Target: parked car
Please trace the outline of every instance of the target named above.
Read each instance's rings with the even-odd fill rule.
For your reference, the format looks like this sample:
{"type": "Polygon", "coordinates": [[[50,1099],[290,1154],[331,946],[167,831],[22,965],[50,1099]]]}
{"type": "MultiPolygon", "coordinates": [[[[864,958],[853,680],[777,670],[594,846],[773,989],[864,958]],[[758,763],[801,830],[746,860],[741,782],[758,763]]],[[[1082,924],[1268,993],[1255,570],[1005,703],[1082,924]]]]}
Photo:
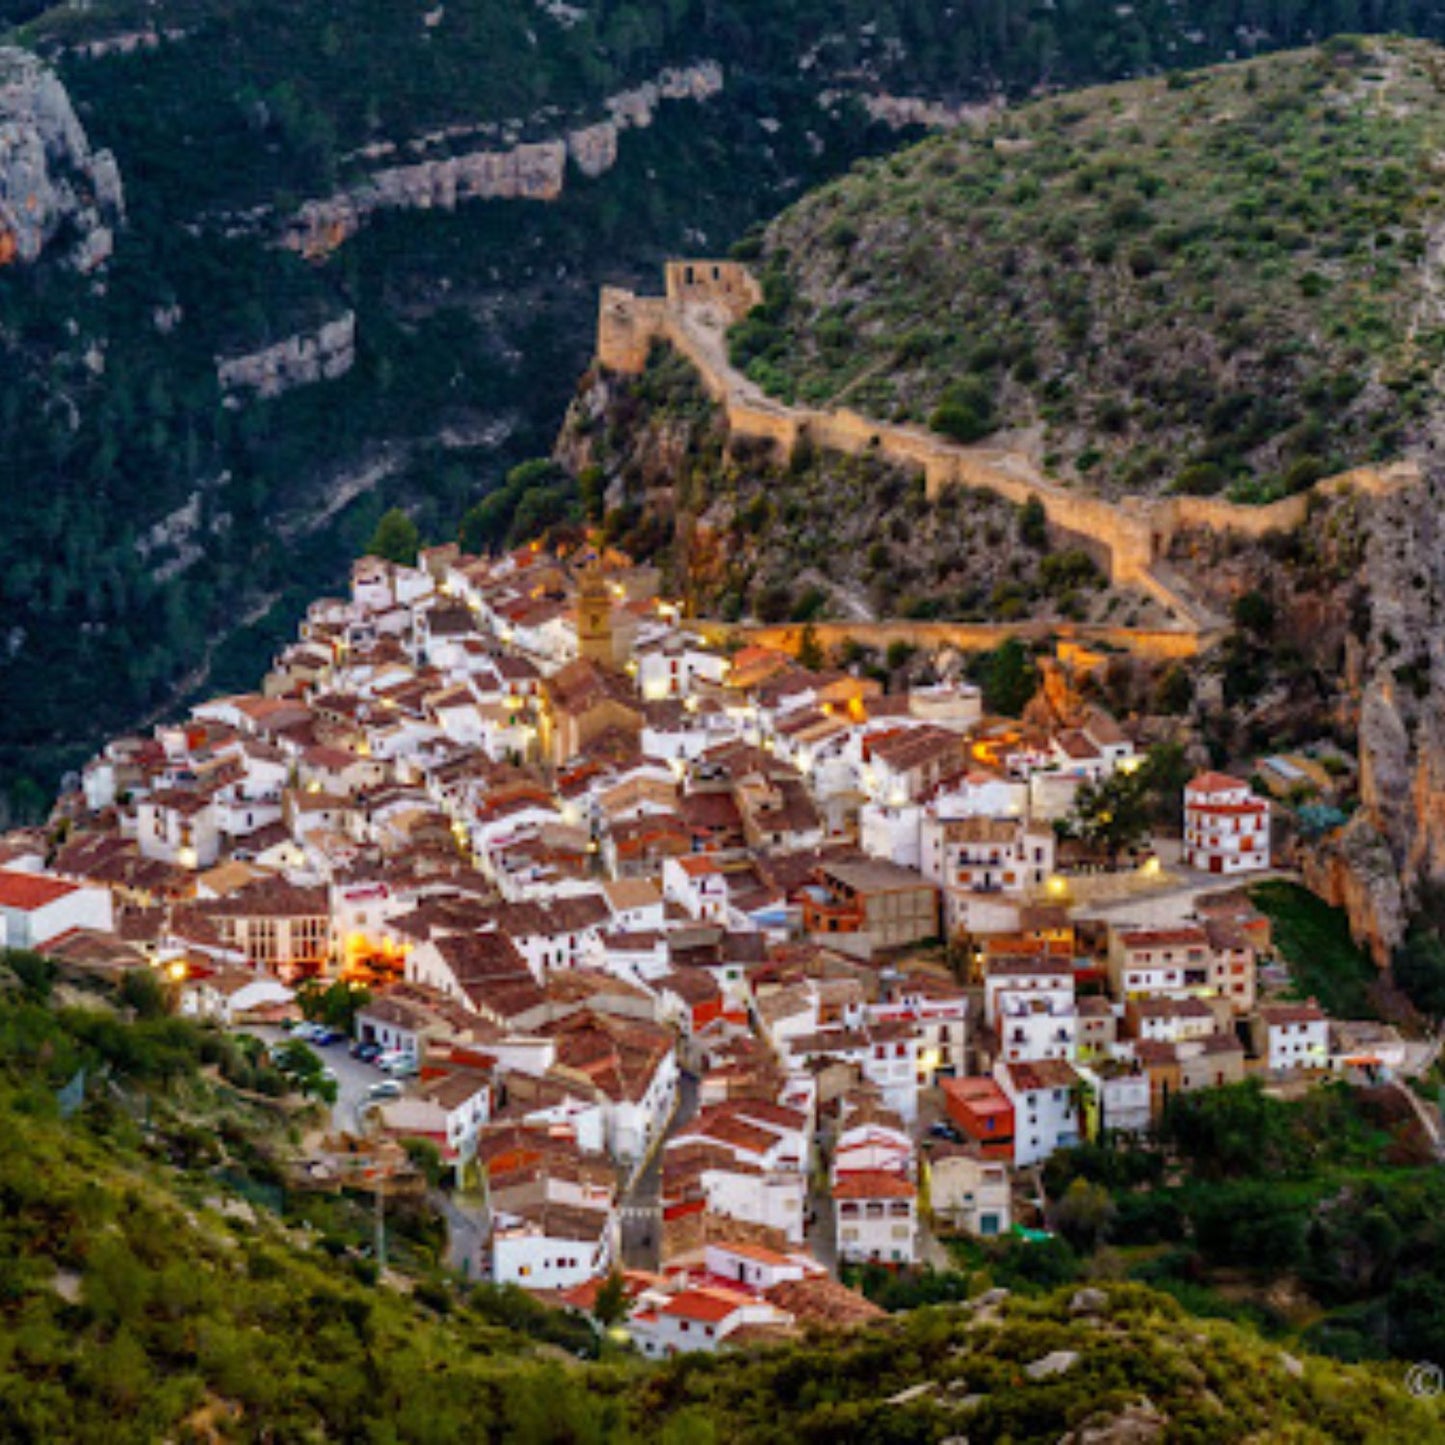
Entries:
{"type": "Polygon", "coordinates": [[[375,1100],[387,1100],[399,1098],[403,1092],[403,1084],[396,1079],[386,1079],[369,1085],[367,1091],[367,1098],[375,1100]]]}
{"type": "Polygon", "coordinates": [[[958,1130],[951,1123],[939,1121],[930,1126],[929,1132],[932,1137],[957,1143],[962,1141],[958,1130]]]}
{"type": "Polygon", "coordinates": [[[326,1047],[343,1040],[346,1036],[340,1031],[323,1026],[318,1026],[313,1036],[313,1042],[319,1046],[326,1047]]]}
{"type": "Polygon", "coordinates": [[[355,1059],[366,1063],[373,1062],[383,1051],[381,1045],[371,1041],[360,1041],[353,1045],[350,1052],[355,1059]]]}
{"type": "Polygon", "coordinates": [[[389,1071],[390,1067],[410,1057],[405,1051],[397,1050],[382,1050],[371,1062],[379,1069],[383,1071],[389,1071]]]}
{"type": "Polygon", "coordinates": [[[403,1054],[400,1058],[388,1064],[382,1066],[385,1072],[394,1079],[413,1078],[419,1073],[419,1062],[409,1054],[403,1054]]]}

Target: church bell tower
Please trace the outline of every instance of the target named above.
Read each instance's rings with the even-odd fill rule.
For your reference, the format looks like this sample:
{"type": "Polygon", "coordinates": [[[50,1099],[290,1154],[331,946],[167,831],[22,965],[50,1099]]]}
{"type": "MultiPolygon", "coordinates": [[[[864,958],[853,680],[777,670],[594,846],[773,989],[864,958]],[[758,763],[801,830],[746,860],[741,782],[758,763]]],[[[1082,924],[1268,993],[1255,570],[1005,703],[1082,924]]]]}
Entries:
{"type": "Polygon", "coordinates": [[[613,666],[615,661],[611,595],[599,567],[594,563],[587,566],[580,576],[577,600],[577,629],[579,656],[606,666],[613,666]]]}

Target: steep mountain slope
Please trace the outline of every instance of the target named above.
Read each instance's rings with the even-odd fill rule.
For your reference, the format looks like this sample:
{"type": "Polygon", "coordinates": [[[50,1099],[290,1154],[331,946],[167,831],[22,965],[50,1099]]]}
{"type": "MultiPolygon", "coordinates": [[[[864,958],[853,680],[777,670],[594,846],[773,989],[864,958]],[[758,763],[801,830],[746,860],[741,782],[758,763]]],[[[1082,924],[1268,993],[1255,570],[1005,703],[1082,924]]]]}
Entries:
{"type": "Polygon", "coordinates": [[[1445,132],[1445,55],[1431,44],[1345,41],[1232,67],[1076,94],[1014,111],[968,135],[939,137],[823,188],[769,226],[762,253],[772,275],[769,305],[734,333],[734,353],[775,393],[816,404],[844,404],[882,418],[921,421],[962,440],[1009,432],[1051,472],[1108,494],[1177,490],[1267,501],[1354,465],[1432,450],[1442,423],[1438,383],[1445,352],[1445,315],[1437,295],[1445,210],[1437,185],[1445,132]]]}
{"type": "MultiPolygon", "coordinates": [[[[35,261],[0,267],[0,495],[0,693],[0,804],[41,805],[58,773],[98,738],[171,706],[198,686],[250,679],[316,585],[332,586],[385,505],[406,503],[433,537],[451,536],[460,512],[517,461],[542,450],[587,352],[596,286],[648,278],[663,254],[718,249],[803,189],[891,142],[887,125],[939,119],[960,103],[1190,64],[1301,41],[1343,24],[1445,34],[1445,5],[1308,0],[1285,8],[1222,0],[1182,15],[1169,0],[1126,7],[911,0],[841,11],[818,0],[671,0],[665,5],[452,0],[430,7],[181,0],[103,0],[83,6],[2,0],[3,37],[45,56],[67,89],[91,154],[113,153],[119,174],[78,190],[74,217],[35,261]],[[85,272],[69,264],[88,235],[115,255],[85,272]]],[[[31,192],[8,156],[0,196],[31,192]]]]}

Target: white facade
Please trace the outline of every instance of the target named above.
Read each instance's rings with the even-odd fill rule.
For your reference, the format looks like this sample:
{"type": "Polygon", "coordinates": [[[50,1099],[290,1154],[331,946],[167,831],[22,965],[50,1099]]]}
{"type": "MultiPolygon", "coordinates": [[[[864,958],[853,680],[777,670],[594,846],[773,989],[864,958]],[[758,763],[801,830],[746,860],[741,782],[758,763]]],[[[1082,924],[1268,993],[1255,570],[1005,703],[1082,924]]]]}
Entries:
{"type": "Polygon", "coordinates": [[[193,797],[178,798],[163,796],[143,799],[137,805],[137,842],[142,856],[189,869],[206,868],[215,863],[220,855],[221,833],[215,807],[211,801],[193,797]]]}
{"type": "Polygon", "coordinates": [[[491,1279],[498,1284],[514,1284],[533,1290],[565,1289],[605,1273],[611,1258],[610,1242],[611,1220],[597,1211],[588,1211],[598,1215],[598,1234],[590,1237],[544,1234],[538,1225],[522,1220],[507,1224],[499,1223],[493,1234],[491,1250],[491,1279]]]}
{"type": "Polygon", "coordinates": [[[863,1182],[857,1176],[834,1186],[834,1201],[838,1256],[840,1260],[908,1265],[915,1262],[918,1238],[917,1200],[911,1186],[893,1179],[896,1189],[885,1188],[873,1181],[863,1182]]]}
{"type": "Polygon", "coordinates": [[[1074,1060],[1077,1052],[1077,1017],[1072,989],[1045,992],[1031,991],[1004,991],[997,996],[997,1028],[1001,1057],[1010,1062],[1050,1059],[1074,1060]]]}
{"type": "Polygon", "coordinates": [[[861,809],[859,815],[859,845],[865,854],[890,861],[900,866],[921,871],[921,827],[923,811],[919,805],[867,803],[861,809]]]}
{"type": "Polygon", "coordinates": [[[708,1212],[777,1229],[792,1243],[802,1243],[805,1233],[806,1178],[801,1172],[774,1170],[762,1175],[738,1172],[722,1168],[708,1168],[701,1173],[700,1178],[708,1212]]]}
{"type": "Polygon", "coordinates": [[[1270,804],[1254,795],[1246,782],[1225,775],[1212,773],[1199,776],[1185,788],[1183,863],[1207,872],[1226,875],[1267,869],[1270,865],[1270,804]]]}
{"type": "Polygon", "coordinates": [[[112,894],[105,888],[74,884],[45,875],[0,869],[0,946],[16,949],[38,949],[73,929],[83,928],[106,932],[113,931],[112,894]]]}
{"type": "Polygon", "coordinates": [[[641,1099],[613,1101],[608,1108],[608,1146],[613,1158],[630,1161],[641,1157],[666,1124],[675,1105],[679,1065],[674,1051],[663,1056],[641,1099]]]}
{"type": "Polygon", "coordinates": [[[1301,1069],[1326,1069],[1329,1065],[1328,1020],[1324,1014],[1313,1008],[1284,1006],[1279,1008],[1265,1008],[1259,1011],[1265,1034],[1264,1054],[1270,1071],[1289,1071],[1301,1069]]]}
{"type": "Polygon", "coordinates": [[[993,1075],[1015,1108],[1015,1166],[1022,1167],[1043,1161],[1058,1149],[1072,1146],[1080,1142],[1077,1100],[1071,1095],[1080,1078],[1069,1065],[1052,1061],[1041,1065],[999,1061],[993,1075]]]}

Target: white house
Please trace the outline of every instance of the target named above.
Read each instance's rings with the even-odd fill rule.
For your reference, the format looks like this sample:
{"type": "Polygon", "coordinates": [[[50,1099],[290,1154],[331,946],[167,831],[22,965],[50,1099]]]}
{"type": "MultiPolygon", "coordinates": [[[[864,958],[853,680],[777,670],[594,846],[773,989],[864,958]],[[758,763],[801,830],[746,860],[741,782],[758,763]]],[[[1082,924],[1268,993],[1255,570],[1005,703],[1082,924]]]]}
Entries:
{"type": "Polygon", "coordinates": [[[1149,1129],[1151,1122],[1151,1093],[1149,1072],[1143,1066],[1110,1059],[1077,1070],[1093,1098],[1097,1131],[1101,1133],[1143,1133],[1149,1129]]]}
{"type": "Polygon", "coordinates": [[[606,1273],[615,1252],[616,1220],[611,1211],[548,1202],[532,1206],[521,1206],[496,1216],[491,1243],[491,1280],[498,1284],[514,1284],[533,1290],[561,1290],[606,1273]]]}
{"type": "Polygon", "coordinates": [[[168,788],[143,799],[137,804],[137,842],[143,856],[189,869],[207,868],[216,862],[220,854],[221,833],[216,809],[210,794],[168,788]]]}
{"type": "Polygon", "coordinates": [[[1304,1004],[1279,1004],[1262,1006],[1251,1024],[1255,1047],[1271,1071],[1288,1071],[1304,1069],[1321,1070],[1329,1067],[1330,1057],[1327,1016],[1313,1002],[1304,1004]]]}
{"type": "Polygon", "coordinates": [[[707,1243],[704,1254],[706,1270],[710,1276],[736,1282],[753,1292],[763,1293],[777,1285],[827,1273],[821,1265],[807,1254],[785,1254],[756,1244],[733,1242],[729,1243],[707,1243]]]}
{"type": "Polygon", "coordinates": [[[891,1172],[863,1171],[841,1176],[831,1188],[835,1212],[838,1256],[840,1260],[910,1265],[915,1262],[918,1237],[917,1198],[913,1183],[891,1172]]]}
{"type": "Polygon", "coordinates": [[[707,1212],[777,1230],[790,1242],[802,1243],[805,1233],[807,1181],[803,1173],[789,1169],[777,1169],[762,1174],[717,1163],[702,1170],[699,1179],[707,1212]]]}
{"type": "Polygon", "coordinates": [[[930,808],[925,812],[921,827],[921,870],[924,876],[946,887],[985,892],[998,891],[1018,895],[1042,888],[1055,867],[1055,835],[1051,828],[1030,823],[1019,817],[992,818],[975,816],[949,818],[930,808]]]}
{"type": "Polygon", "coordinates": [[[265,1014],[287,1009],[294,999],[293,991],[275,979],[244,968],[220,969],[204,978],[187,979],[180,987],[179,1010],[183,1016],[218,1020],[227,1025],[235,1024],[255,1014],[265,1014]]]}
{"type": "Polygon", "coordinates": [[[920,805],[909,803],[870,803],[863,804],[859,814],[859,847],[869,856],[882,858],[903,867],[921,870],[921,830],[923,811],[920,805]]]}
{"type": "Polygon", "coordinates": [[[0,868],[0,946],[16,949],[40,949],[72,929],[85,928],[105,932],[113,931],[112,897],[108,889],[73,883],[42,874],[0,868]]]}
{"type": "Polygon", "coordinates": [[[1008,994],[1031,996],[1046,999],[1055,1009],[1072,1011],[1075,1003],[1075,977],[1069,961],[1041,956],[1022,958],[991,958],[987,964],[984,982],[984,1021],[993,1029],[1000,1029],[1001,999],[1008,994]]]}
{"type": "Polygon", "coordinates": [[[1076,1007],[1070,990],[1066,996],[1060,991],[1003,991],[997,997],[997,1030],[1001,1058],[1011,1062],[1058,1059],[1072,1062],[1076,1056],[1078,1027],[1076,1007]]]}
{"type": "Polygon", "coordinates": [[[715,859],[703,854],[668,858],[664,861],[662,878],[664,898],[677,904],[699,921],[725,923],[728,913],[728,891],[723,871],[715,859]]]}
{"type": "Polygon", "coordinates": [[[835,1142],[831,1169],[834,1180],[850,1173],[881,1171],[895,1174],[903,1178],[911,1178],[914,1170],[914,1150],[912,1140],[906,1131],[878,1122],[866,1122],[843,1128],[835,1142]]]}
{"type": "Polygon", "coordinates": [[[1197,776],[1186,786],[1184,798],[1184,845],[1182,857],[1185,864],[1211,873],[1230,874],[1267,869],[1270,865],[1270,803],[1254,795],[1246,782],[1224,774],[1209,772],[1197,776]]]}
{"type": "Polygon", "coordinates": [[[1080,1142],[1078,1111],[1080,1076],[1071,1064],[1062,1060],[1015,1062],[1000,1060],[995,1064],[994,1077],[1013,1105],[1015,1116],[1015,1164],[1020,1167],[1044,1161],[1059,1148],[1072,1147],[1080,1142]]]}
{"type": "Polygon", "coordinates": [[[765,1300],[743,1291],[710,1287],[696,1286],[682,1289],[654,1307],[637,1312],[629,1322],[629,1331],[640,1352],[650,1359],[665,1358],[686,1352],[714,1352],[729,1336],[745,1325],[774,1325],[791,1323],[791,1316],[765,1300]]]}
{"type": "Polygon", "coordinates": [[[419,1083],[412,1092],[381,1110],[383,1124],[388,1131],[410,1137],[425,1137],[439,1145],[445,1158],[453,1159],[462,1154],[474,1143],[478,1132],[490,1117],[492,1096],[491,1080],[486,1074],[470,1069],[454,1069],[419,1083]]]}

